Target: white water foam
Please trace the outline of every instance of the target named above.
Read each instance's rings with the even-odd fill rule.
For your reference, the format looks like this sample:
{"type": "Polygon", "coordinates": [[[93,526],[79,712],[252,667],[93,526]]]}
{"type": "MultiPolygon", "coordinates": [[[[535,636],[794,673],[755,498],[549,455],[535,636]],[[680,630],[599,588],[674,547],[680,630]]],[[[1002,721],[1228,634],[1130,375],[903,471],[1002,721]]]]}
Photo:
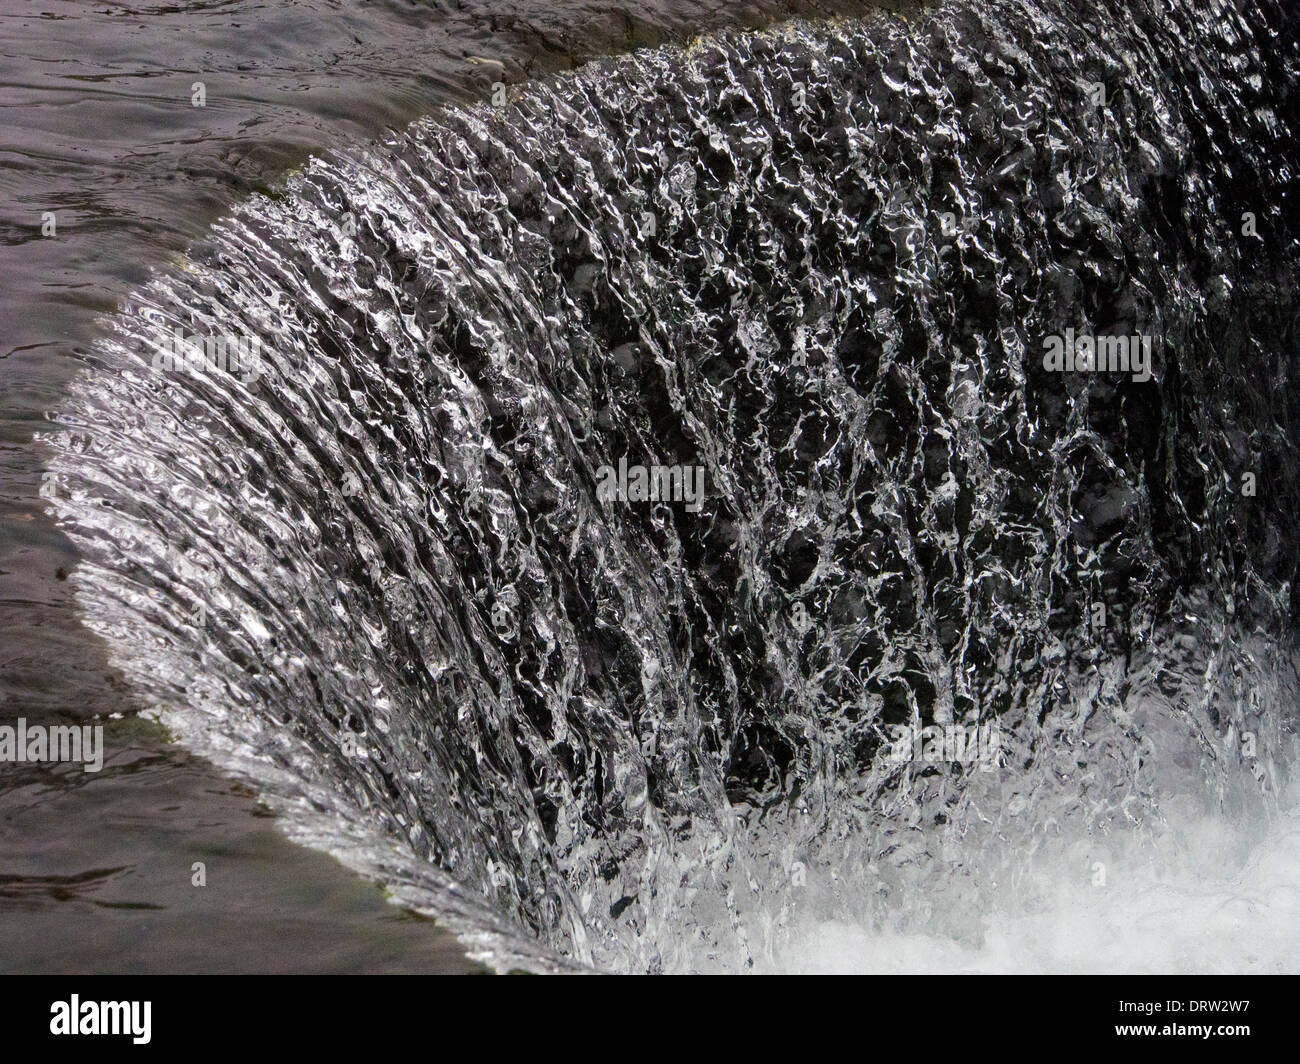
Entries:
{"type": "Polygon", "coordinates": [[[889,974],[969,973],[1002,974],[1228,973],[1279,974],[1300,972],[1300,795],[1294,787],[1284,812],[1249,833],[1220,820],[1201,819],[1167,835],[1161,845],[1106,865],[1105,885],[1094,885],[1094,865],[1060,860],[1038,870],[1029,881],[999,888],[983,908],[977,944],[961,943],[950,937],[806,917],[797,924],[787,946],[777,954],[776,969],[792,973],[889,974]]]}

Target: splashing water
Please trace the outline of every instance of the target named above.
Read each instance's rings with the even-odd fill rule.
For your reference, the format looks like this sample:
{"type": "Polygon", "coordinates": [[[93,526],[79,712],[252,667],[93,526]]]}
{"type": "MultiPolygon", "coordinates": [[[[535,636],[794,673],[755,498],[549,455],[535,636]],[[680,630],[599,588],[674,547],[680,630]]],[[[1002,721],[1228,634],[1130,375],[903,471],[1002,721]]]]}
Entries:
{"type": "Polygon", "coordinates": [[[1104,974],[1116,971],[1159,974],[1173,972],[1279,974],[1294,972],[1300,952],[1300,823],[1292,793],[1288,812],[1248,841],[1220,819],[1197,819],[1163,840],[1162,846],[1115,861],[1110,845],[1094,840],[1074,847],[1052,865],[1034,867],[980,894],[977,906],[968,907],[965,933],[940,937],[921,931],[893,931],[886,922],[873,926],[807,917],[799,920],[767,968],[802,973],[981,973],[1104,974]]]}
{"type": "Polygon", "coordinates": [[[436,115],[377,145],[311,163],[276,195],[253,198],[128,306],[60,412],[46,494],[86,559],[74,576],[85,615],[148,705],[191,747],[258,784],[293,836],[384,882],[400,902],[439,917],[494,966],[669,971],[792,968],[1082,969],[1276,966],[1296,942],[1295,824],[1284,800],[1298,723],[1291,590],[1299,512],[1289,376],[1295,340],[1297,34],[1278,3],[1016,1],[740,34],[603,61],[488,105],[436,115]],[[1047,371],[1044,339],[1065,334],[1149,337],[1152,376],[1047,371]],[[621,465],[702,470],[701,505],[605,496],[599,485],[621,465]],[[960,727],[997,735],[995,757],[900,757],[895,736],[960,727]],[[1233,839],[1254,871],[1210,875],[1210,839],[1233,839]],[[235,356],[179,359],[176,337],[231,338],[235,356]],[[1249,920],[1284,925],[1268,944],[1229,943],[1249,920]]]}

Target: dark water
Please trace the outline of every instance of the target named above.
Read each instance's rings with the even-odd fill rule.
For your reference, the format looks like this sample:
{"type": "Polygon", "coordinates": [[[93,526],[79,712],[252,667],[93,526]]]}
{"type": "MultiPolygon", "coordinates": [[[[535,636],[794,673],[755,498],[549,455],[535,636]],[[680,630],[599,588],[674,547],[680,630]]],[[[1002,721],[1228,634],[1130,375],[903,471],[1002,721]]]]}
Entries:
{"type": "Polygon", "coordinates": [[[55,575],[75,568],[77,556],[36,495],[45,457],[31,442],[81,364],[77,355],[103,331],[96,319],[205,232],[212,220],[316,151],[373,138],[441,105],[485,98],[497,77],[513,83],[602,54],[682,37],[711,26],[764,22],[798,8],[764,4],[464,4],[381,2],[133,4],[6,0],[0,6],[0,630],[0,716],[34,723],[106,718],[109,753],[100,775],[5,765],[0,773],[0,963],[7,971],[457,969],[470,967],[431,925],[385,905],[380,895],[328,860],[291,847],[270,827],[254,797],[175,745],[159,728],[131,721],[141,704],[80,622],[68,585],[55,575]],[[190,865],[207,860],[211,875],[204,891],[190,886],[190,865]],[[206,108],[191,106],[191,85],[206,83],[206,108]],[[45,211],[56,212],[56,237],[40,233],[45,211]]]}
{"type": "MultiPolygon", "coordinates": [[[[13,704],[30,715],[112,711],[113,770],[88,783],[36,774],[57,806],[97,791],[87,837],[129,809],[183,886],[193,850],[233,848],[256,897],[292,895],[304,916],[355,928],[357,946],[335,965],[423,964],[436,939],[335,870],[246,827],[252,799],[190,760],[133,712],[146,707],[185,745],[255,786],[289,834],[379,881],[410,910],[434,916],[491,965],[646,970],[865,968],[1288,970],[1300,949],[1295,816],[1295,437],[1297,48],[1293,16],[1276,3],[1074,4],[1044,0],[804,21],[757,33],[711,30],[762,15],[725,10],[589,20],[581,13],[488,20],[496,52],[476,51],[484,16],[367,5],[361,41],[397,40],[379,56],[340,48],[332,99],[366,97],[421,48],[465,79],[392,74],[392,100],[366,119],[270,108],[258,162],[236,120],[190,203],[192,252],[150,281],[119,270],[124,316],[93,343],[71,336],[58,380],[35,345],[17,344],[5,367],[46,366],[45,469],[42,502],[28,501],[33,537],[51,509],[70,539],[15,545],[13,704]],[[1069,332],[1148,337],[1151,378],[1046,372],[1042,340],[1069,332]],[[699,506],[602,501],[596,486],[619,460],[700,467],[707,487],[699,506]],[[257,340],[265,357],[259,376],[159,369],[159,351],[175,331],[257,340]],[[996,728],[993,763],[897,762],[887,749],[894,728],[996,728]],[[463,53],[506,61],[506,98],[437,110],[407,132],[370,140],[373,125],[490,95],[492,82],[463,53]],[[203,791],[222,793],[210,813],[159,818],[148,788],[203,791]],[[689,26],[699,40],[547,76],[575,58],[653,42],[689,26]],[[347,145],[261,195],[245,195],[304,149],[347,145]],[[54,638],[32,639],[42,587],[54,638]],[[239,200],[235,215],[206,231],[214,208],[239,200]]],[[[54,881],[42,859],[13,878],[19,900],[149,901],[180,910],[130,844],[54,881]]],[[[20,839],[68,839],[38,825],[16,786],[7,823],[20,839]]]]}

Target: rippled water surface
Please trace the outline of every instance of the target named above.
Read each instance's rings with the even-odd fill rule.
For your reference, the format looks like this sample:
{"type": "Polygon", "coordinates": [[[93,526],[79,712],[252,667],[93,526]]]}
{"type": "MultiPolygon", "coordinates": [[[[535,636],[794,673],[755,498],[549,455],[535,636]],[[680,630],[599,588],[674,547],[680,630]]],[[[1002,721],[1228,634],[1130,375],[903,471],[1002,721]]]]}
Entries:
{"type": "MultiPolygon", "coordinates": [[[[768,11],[656,12],[586,24],[577,10],[498,16],[372,4],[311,15],[339,37],[338,53],[313,40],[342,117],[310,89],[276,89],[275,23],[300,9],[255,9],[266,54],[213,89],[218,163],[174,179],[199,191],[156,235],[123,239],[90,287],[121,315],[91,330],[85,296],[63,313],[69,337],[14,344],[4,369],[41,397],[13,425],[12,572],[6,713],[112,713],[113,771],[84,786],[42,773],[6,796],[14,839],[59,838],[21,804],[36,795],[72,812],[77,794],[119,785],[127,809],[188,881],[187,842],[158,843],[159,823],[240,837],[233,866],[270,889],[355,883],[310,852],[247,836],[248,785],[292,838],[378,881],[404,908],[370,912],[375,895],[294,900],[302,911],[346,922],[371,952],[393,921],[407,921],[411,964],[447,947],[414,912],[454,930],[470,956],[499,969],[712,970],[1294,970],[1300,920],[1290,766],[1296,751],[1293,603],[1297,485],[1289,379],[1296,338],[1296,37],[1293,17],[1277,4],[1029,1],[810,17],[755,30],[768,11]],[[1068,333],[1148,336],[1152,376],[1048,373],[1043,338],[1068,333]],[[619,462],[700,469],[701,503],[606,500],[597,485],[619,462]],[[890,757],[896,730],[960,726],[997,734],[997,753],[980,763],[890,757]],[[175,335],[239,338],[261,352],[253,373],[167,365],[175,335]],[[187,749],[243,781],[208,775],[215,828],[160,815],[141,787],[195,787],[207,771],[187,749]],[[185,245],[187,254],[137,279],[125,262],[185,245]],[[48,409],[38,466],[21,434],[48,409]],[[411,51],[436,38],[427,74],[411,75],[411,51]],[[242,72],[259,88],[257,107],[237,103],[242,72]],[[272,129],[232,131],[256,109],[272,129]],[[377,127],[425,112],[411,127],[376,136],[377,127]],[[283,183],[271,173],[315,150],[283,183]]],[[[105,904],[124,873],[108,860],[72,894],[105,904]]],[[[4,255],[54,247],[22,223],[4,255]]],[[[57,856],[18,857],[21,883],[40,880],[57,856]]],[[[53,292],[18,287],[14,307],[56,306],[53,292]]],[[[161,189],[158,157],[121,181],[161,189]]],[[[146,900],[159,888],[140,864],[125,866],[146,900]]],[[[185,107],[200,61],[172,77],[185,107]]],[[[14,157],[37,166],[34,137],[14,157]]],[[[186,155],[161,135],[163,160],[186,155]]]]}

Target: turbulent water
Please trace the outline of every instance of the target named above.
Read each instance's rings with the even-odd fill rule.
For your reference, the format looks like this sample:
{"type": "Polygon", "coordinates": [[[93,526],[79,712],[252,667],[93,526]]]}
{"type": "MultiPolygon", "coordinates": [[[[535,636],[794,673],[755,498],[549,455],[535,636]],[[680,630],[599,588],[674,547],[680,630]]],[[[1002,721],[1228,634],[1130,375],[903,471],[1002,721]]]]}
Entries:
{"type": "Polygon", "coordinates": [[[962,968],[1293,967],[1300,935],[1289,767],[1296,753],[1297,417],[1288,387],[1296,346],[1297,25],[1279,2],[1015,0],[742,33],[611,59],[426,119],[378,144],[312,162],[273,195],[254,197],[127,306],[60,410],[45,493],[86,559],[73,574],[83,611],[143,698],[186,744],[258,784],[291,833],[384,882],[401,902],[439,917],[494,966],[666,971],[839,967],[962,968]],[[1152,377],[1045,370],[1044,338],[1067,333],[1152,337],[1152,377]],[[620,461],[703,469],[701,502],[608,500],[597,487],[620,461]],[[897,725],[995,729],[994,759],[907,761],[888,756],[897,725]],[[1123,950],[1114,915],[1176,911],[1207,933],[1141,955],[1123,950]],[[175,333],[261,346],[250,368],[167,365],[175,333]],[[1278,930],[1230,950],[1243,922],[1278,930]]]}

